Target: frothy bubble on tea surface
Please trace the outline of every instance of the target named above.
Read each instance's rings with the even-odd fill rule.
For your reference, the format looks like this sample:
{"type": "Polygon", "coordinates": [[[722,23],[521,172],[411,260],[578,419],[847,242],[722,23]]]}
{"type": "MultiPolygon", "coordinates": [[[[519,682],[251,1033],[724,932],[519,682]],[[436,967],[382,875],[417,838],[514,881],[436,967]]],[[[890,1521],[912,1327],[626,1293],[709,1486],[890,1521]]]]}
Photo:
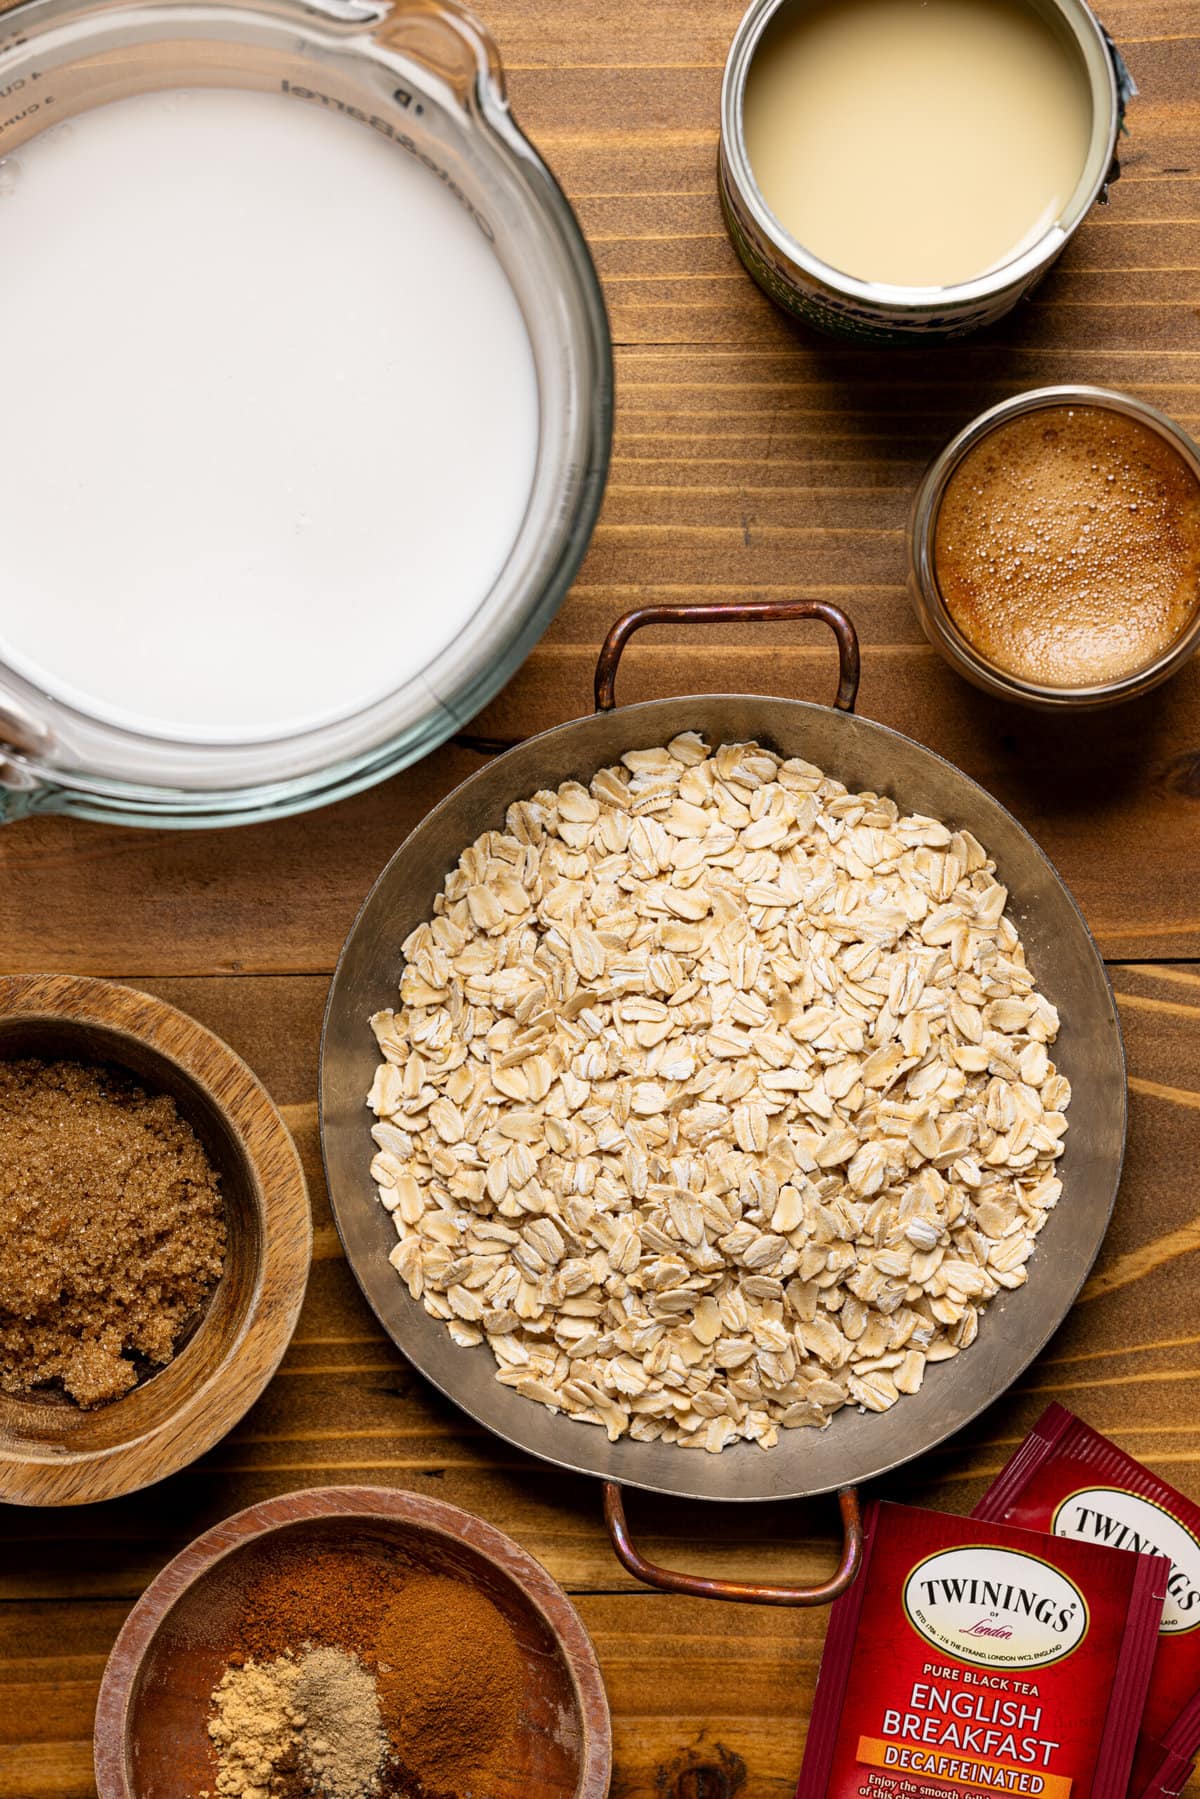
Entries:
{"type": "Polygon", "coordinates": [[[1080,688],[1115,682],[1139,672],[1168,651],[1200,611],[1200,483],[1182,456],[1156,429],[1114,409],[1087,405],[1040,407],[998,424],[967,453],[946,485],[936,524],[934,556],[938,590],[953,624],[982,659],[1020,680],[1047,688],[1080,688]]]}

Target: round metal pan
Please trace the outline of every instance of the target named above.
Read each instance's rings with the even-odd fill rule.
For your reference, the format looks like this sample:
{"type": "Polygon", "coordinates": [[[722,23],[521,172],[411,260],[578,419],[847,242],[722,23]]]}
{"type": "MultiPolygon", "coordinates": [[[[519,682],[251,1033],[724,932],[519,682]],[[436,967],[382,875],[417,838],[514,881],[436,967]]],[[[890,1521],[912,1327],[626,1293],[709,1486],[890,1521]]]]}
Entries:
{"type": "Polygon", "coordinates": [[[855,1486],[908,1462],[967,1425],[1016,1380],[1066,1316],[1101,1246],[1118,1187],[1127,1125],[1124,1057],[1114,998],[1099,954],[1071,894],[1040,849],[1004,807],[958,769],[912,740],[852,713],[858,678],[858,646],[851,623],[832,606],[798,601],[648,609],[617,621],[600,655],[596,715],[552,729],[513,748],[470,777],[431,812],[394,855],[367,898],[347,938],[330,990],[321,1049],[321,1131],[331,1205],[349,1262],[378,1319],[409,1360],[446,1395],[492,1432],[539,1458],[605,1480],[608,1519],[620,1557],[641,1577],[664,1584],[628,1541],[618,1489],[624,1485],[712,1501],[765,1501],[841,1490],[846,1549],[837,1578],[818,1591],[744,1589],[670,1576],[675,1589],[796,1604],[829,1597],[852,1576],[857,1542],[855,1486]],[[769,1452],[743,1442],[715,1456],[626,1439],[611,1444],[601,1430],[528,1401],[497,1382],[487,1346],[462,1348],[412,1299],[386,1259],[396,1237],[370,1178],[372,1116],[364,1103],[379,1055],[367,1019],[396,1001],[403,939],[425,917],[461,851],[486,829],[501,827],[510,802],[573,777],[584,782],[630,749],[656,746],[691,728],[712,742],[756,740],[786,756],[806,758],[848,785],[889,795],[902,807],[972,831],[994,858],[1038,983],[1060,1011],[1062,1029],[1052,1054],[1073,1088],[1059,1202],[1039,1238],[1027,1285],[992,1300],[970,1351],[929,1368],[920,1391],[879,1415],[843,1408],[824,1431],[787,1430],[769,1452]],[[749,695],[692,695],[615,708],[613,686],[620,653],[635,628],[650,622],[754,620],[821,617],[838,635],[841,670],[836,706],[749,695]]]}

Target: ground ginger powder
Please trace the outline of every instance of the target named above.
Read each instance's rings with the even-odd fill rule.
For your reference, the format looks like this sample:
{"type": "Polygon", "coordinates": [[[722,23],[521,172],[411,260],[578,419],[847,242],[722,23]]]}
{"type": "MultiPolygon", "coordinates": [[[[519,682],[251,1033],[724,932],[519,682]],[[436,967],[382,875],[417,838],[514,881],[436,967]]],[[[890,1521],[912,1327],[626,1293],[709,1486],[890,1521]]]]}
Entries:
{"type": "Polygon", "coordinates": [[[216,1793],[235,1799],[270,1799],[276,1766],[294,1741],[302,1715],[294,1698],[301,1668],[295,1660],[283,1658],[265,1667],[252,1663],[226,1670],[213,1695],[213,1713],[208,1732],[220,1756],[216,1793]]]}
{"type": "Polygon", "coordinates": [[[168,1095],[148,1093],[121,1070],[62,1061],[0,1060],[0,1389],[19,1396],[56,1382],[83,1408],[114,1399],[137,1383],[138,1361],[161,1365],[170,1361],[178,1339],[204,1305],[223,1271],[227,1229],[218,1178],[198,1140],[168,1095]]]}
{"type": "Polygon", "coordinates": [[[215,1792],[222,1799],[291,1799],[291,1795],[321,1794],[324,1799],[369,1799],[380,1791],[379,1776],[387,1745],[374,1678],[356,1657],[326,1645],[283,1655],[265,1664],[250,1662],[227,1668],[213,1694],[209,1734],[219,1757],[215,1792]]]}

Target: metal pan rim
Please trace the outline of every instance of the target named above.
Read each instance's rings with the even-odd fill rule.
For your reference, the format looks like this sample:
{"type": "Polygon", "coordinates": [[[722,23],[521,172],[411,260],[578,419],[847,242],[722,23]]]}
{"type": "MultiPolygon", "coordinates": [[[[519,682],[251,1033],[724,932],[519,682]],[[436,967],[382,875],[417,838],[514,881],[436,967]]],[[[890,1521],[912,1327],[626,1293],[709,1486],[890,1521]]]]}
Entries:
{"type": "MultiPolygon", "coordinates": [[[[332,1212],[350,1267],[382,1328],[422,1376],[491,1435],[559,1469],[677,1498],[732,1504],[813,1497],[882,1476],[931,1451],[974,1421],[1020,1378],[1070,1312],[1102,1244],[1116,1198],[1124,1157],[1127,1105],[1124,1050],[1114,996],[1098,950],[1074,898],[1046,856],[1011,812],[947,759],[889,727],[811,702],[754,695],[680,695],[618,707],[611,712],[558,725],[518,745],[458,785],[406,838],[373,885],[346,938],[329,991],[321,1035],[319,1101],[322,1150],[332,1212]],[[1103,1031],[1111,1037],[1113,1089],[1111,1127],[1117,1150],[1105,1170],[1104,1189],[1090,1219],[1085,1253],[1049,1312],[1023,1321],[1028,1327],[998,1386],[990,1386],[963,1408],[949,1407],[946,1419],[930,1430],[916,1432],[899,1453],[862,1452],[824,1479],[747,1480],[748,1490],[712,1492],[688,1472],[694,1463],[674,1445],[598,1442],[603,1432],[524,1400],[518,1428],[497,1423],[488,1413],[489,1388],[505,1393],[491,1377],[477,1400],[464,1399],[453,1378],[433,1367],[411,1340],[426,1314],[401,1288],[407,1321],[411,1305],[414,1331],[399,1334],[384,1314],[384,1294],[401,1284],[381,1256],[382,1269],[361,1269],[348,1234],[359,1199],[342,1191],[331,1140],[337,1129],[331,1092],[330,1061],[345,978],[357,935],[378,895],[417,837],[431,822],[453,820],[468,789],[528,751],[561,746],[598,716],[627,727],[627,745],[638,742],[638,722],[659,718],[665,708],[690,708],[701,725],[706,710],[723,705],[788,706],[790,716],[823,722],[836,717],[835,731],[861,731],[880,747],[894,746],[923,760],[983,801],[1017,836],[1036,870],[1063,897],[1079,945],[1103,991],[1103,1031]],[[642,1453],[665,1448],[675,1456],[669,1479],[639,1469],[642,1453]],[[598,1453],[563,1454],[563,1440],[598,1453]],[[544,1433],[554,1436],[553,1446],[529,1440],[544,1433]],[[388,1277],[373,1283],[371,1272],[388,1277]]],[[[752,1444],[737,1444],[712,1459],[769,1477],[782,1444],[765,1453],[752,1444]]],[[[983,1319],[975,1369],[983,1371],[989,1325],[995,1330],[1004,1310],[1004,1296],[996,1298],[983,1319]]],[[[456,1357],[489,1354],[484,1347],[459,1350],[447,1340],[456,1357]]],[[[855,1408],[847,1407],[827,1427],[833,1433],[855,1408]]],[[[787,1434],[824,1440],[828,1432],[787,1434]]],[[[930,1379],[951,1371],[933,1368],[930,1379]]],[[[427,1319],[444,1336],[445,1327],[427,1319]]]]}

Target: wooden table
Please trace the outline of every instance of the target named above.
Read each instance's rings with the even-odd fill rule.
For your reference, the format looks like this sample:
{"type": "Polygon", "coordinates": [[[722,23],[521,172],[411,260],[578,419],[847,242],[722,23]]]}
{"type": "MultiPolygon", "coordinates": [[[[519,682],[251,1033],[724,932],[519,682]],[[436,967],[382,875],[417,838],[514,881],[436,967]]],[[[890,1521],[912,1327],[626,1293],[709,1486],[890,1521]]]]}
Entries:
{"type": "MultiPolygon", "coordinates": [[[[1110,962],[1129,1050],[1132,1114],[1127,1171],[1107,1247],[1076,1311],[1017,1391],[889,1491],[965,1510],[1051,1396],[1074,1407],[1184,1489],[1200,1496],[1200,1339],[1196,1319],[1200,1144],[1200,660],[1151,699],[1090,721],[1050,722],[983,700],[924,646],[904,592],[904,519],[917,474],[950,433],[984,405],[1022,387],[1063,379],[1118,384],[1200,427],[1200,0],[1113,0],[1106,17],[1141,85],[1111,206],[1090,218],[1056,272],[1008,326],[960,347],[896,353],[843,348],[792,328],[745,278],[722,231],[714,185],[718,84],[739,0],[634,5],[624,0],[488,0],[518,112],[576,203],[606,286],[618,352],[617,449],[602,521],[574,591],[546,640],[476,728],[509,739],[585,711],[596,645],[611,618],[634,603],[816,593],[849,608],[864,640],[861,711],[934,746],[1009,803],[1059,865],[1110,962]]],[[[517,1537],[574,1593],[600,1654],[614,1712],[619,1799],[783,1799],[798,1771],[824,1627],[823,1616],[675,1599],[637,1589],[618,1569],[602,1533],[596,1484],[554,1474],[481,1433],[431,1391],[380,1334],[341,1258],[322,1187],[314,1109],[317,1036],[328,973],[363,892],[412,823],[479,761],[450,747],[381,789],[308,818],[225,833],[143,832],[45,819],[0,832],[0,963],[6,970],[76,970],[120,977],[170,998],[226,1037],[256,1068],[285,1112],[306,1160],[316,1222],[315,1262],[304,1314],[282,1370],[246,1421],[194,1468],[133,1499],[75,1512],[7,1511],[0,1519],[0,1799],[70,1799],[92,1793],[90,1723],[103,1661],[132,1600],[165,1559],[220,1516],[280,1490],[342,1480],[412,1487],[474,1510],[517,1537]]],[[[826,637],[812,626],[740,636],[679,630],[639,638],[621,673],[623,698],[718,687],[831,696],[834,666],[826,637]]],[[[830,1562],[832,1504],[725,1510],[633,1498],[630,1512],[646,1548],[707,1571],[810,1576],[830,1562]]]]}

